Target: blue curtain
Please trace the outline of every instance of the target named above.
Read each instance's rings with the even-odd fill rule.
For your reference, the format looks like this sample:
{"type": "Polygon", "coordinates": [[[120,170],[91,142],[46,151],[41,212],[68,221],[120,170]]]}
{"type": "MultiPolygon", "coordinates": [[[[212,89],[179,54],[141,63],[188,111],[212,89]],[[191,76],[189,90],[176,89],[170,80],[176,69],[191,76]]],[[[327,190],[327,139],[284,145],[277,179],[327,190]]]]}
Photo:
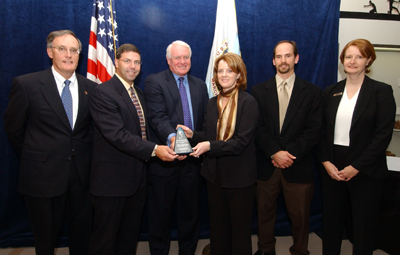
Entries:
{"type": "MultiPolygon", "coordinates": [[[[298,44],[300,59],[295,72],[298,76],[314,83],[323,88],[336,82],[338,46],[339,0],[238,0],[236,2],[238,29],[242,57],[248,69],[248,89],[274,75],[275,70],[272,64],[272,53],[274,45],[279,41],[285,39],[295,40],[298,44]]],[[[141,50],[143,64],[141,73],[135,82],[142,88],[147,75],[166,69],[165,48],[173,41],[179,39],[190,44],[193,52],[191,74],[205,80],[213,38],[217,0],[177,0],[173,1],[157,0],[116,0],[117,21],[119,32],[119,43],[133,43],[141,50]]],[[[77,72],[86,76],[87,56],[91,14],[93,4],[92,0],[70,0],[66,1],[36,0],[2,0],[0,28],[1,35],[0,50],[0,109],[3,116],[7,103],[12,79],[16,76],[45,69],[51,65],[46,52],[46,37],[52,30],[72,29],[81,40],[84,46],[77,72]]],[[[18,162],[8,143],[3,128],[0,129],[0,247],[33,245],[32,236],[22,198],[17,192],[18,174],[18,162]]],[[[320,229],[320,216],[321,199],[317,180],[316,190],[312,206],[311,231],[320,229]]],[[[279,204],[276,235],[290,235],[289,222],[282,203],[279,204]]],[[[202,228],[202,237],[208,237],[207,202],[202,200],[203,209],[202,228]]],[[[146,238],[146,228],[144,223],[142,239],[146,238]]],[[[0,126],[3,127],[3,118],[0,118],[0,126]]]]}

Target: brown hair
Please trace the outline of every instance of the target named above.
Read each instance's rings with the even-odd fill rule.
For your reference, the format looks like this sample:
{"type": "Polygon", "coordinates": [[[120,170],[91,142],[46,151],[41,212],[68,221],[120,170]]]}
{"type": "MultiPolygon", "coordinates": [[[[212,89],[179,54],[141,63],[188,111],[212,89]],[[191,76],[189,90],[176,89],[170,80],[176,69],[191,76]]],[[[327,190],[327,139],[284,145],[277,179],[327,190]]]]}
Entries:
{"type": "Polygon", "coordinates": [[[275,45],[273,53],[273,58],[275,58],[276,50],[277,46],[278,46],[283,43],[287,43],[291,44],[293,48],[293,51],[295,58],[298,54],[298,50],[297,45],[295,41],[285,40],[283,40],[279,42],[275,45]]]}
{"type": "Polygon", "coordinates": [[[376,58],[376,56],[375,51],[373,46],[368,40],[364,39],[357,39],[348,43],[343,49],[340,55],[340,60],[343,65],[344,62],[345,54],[347,50],[350,46],[354,46],[358,48],[362,56],[370,60],[366,66],[365,71],[366,75],[370,72],[369,68],[372,64],[376,58]]]}
{"type": "Polygon", "coordinates": [[[219,57],[215,60],[214,69],[214,74],[213,74],[216,85],[219,91],[222,91],[222,88],[219,83],[218,78],[218,65],[221,60],[224,60],[228,65],[231,70],[236,73],[240,74],[240,76],[237,81],[236,88],[244,90],[248,89],[247,88],[247,72],[246,67],[241,57],[238,55],[234,53],[226,53],[219,57]]]}
{"type": "Polygon", "coordinates": [[[131,44],[124,44],[120,46],[116,51],[116,59],[120,59],[122,54],[122,53],[129,52],[135,52],[139,54],[140,56],[140,53],[138,49],[135,45],[131,44]]]}

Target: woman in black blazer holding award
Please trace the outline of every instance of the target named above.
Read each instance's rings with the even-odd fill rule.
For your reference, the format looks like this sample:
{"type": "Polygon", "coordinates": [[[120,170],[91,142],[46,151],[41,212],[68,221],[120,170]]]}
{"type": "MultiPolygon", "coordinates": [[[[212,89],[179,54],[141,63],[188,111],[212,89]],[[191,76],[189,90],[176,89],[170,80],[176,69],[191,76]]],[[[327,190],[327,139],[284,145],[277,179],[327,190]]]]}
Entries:
{"type": "Polygon", "coordinates": [[[385,178],[388,174],[385,152],[391,140],[395,117],[396,107],[391,86],[372,79],[365,75],[370,72],[369,68],[376,58],[373,46],[368,40],[358,39],[348,43],[344,48],[340,56],[347,78],[325,89],[323,93],[323,107],[324,121],[323,132],[320,147],[320,159],[324,167],[321,176],[323,203],[323,255],[340,254],[342,236],[344,228],[350,223],[347,233],[349,238],[353,243],[353,255],[367,255],[373,253],[375,227],[379,213],[380,201],[385,178]]]}
{"type": "Polygon", "coordinates": [[[193,145],[197,144],[190,155],[198,157],[204,154],[204,159],[201,173],[207,181],[210,221],[210,250],[212,255],[252,255],[251,236],[251,229],[256,177],[256,165],[254,137],[258,121],[258,105],[255,99],[246,92],[247,82],[247,73],[245,65],[239,55],[232,53],[227,53],[216,59],[214,69],[214,79],[221,94],[210,99],[207,106],[204,128],[202,132],[194,132],[184,126],[178,125],[178,127],[182,127],[193,145]]]}

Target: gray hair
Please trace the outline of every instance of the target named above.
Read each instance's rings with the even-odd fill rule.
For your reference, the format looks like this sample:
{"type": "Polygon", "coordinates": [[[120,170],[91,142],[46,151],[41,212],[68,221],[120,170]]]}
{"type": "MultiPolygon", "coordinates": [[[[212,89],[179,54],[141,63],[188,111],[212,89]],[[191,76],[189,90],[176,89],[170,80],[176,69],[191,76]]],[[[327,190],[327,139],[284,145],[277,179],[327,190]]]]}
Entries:
{"type": "Polygon", "coordinates": [[[77,37],[73,31],[69,30],[57,30],[59,31],[54,31],[49,34],[47,38],[47,48],[52,48],[52,44],[55,38],[58,37],[69,34],[70,35],[71,35],[78,41],[79,45],[79,52],[81,52],[82,48],[82,44],[78,37],[77,37]]]}
{"type": "Polygon", "coordinates": [[[179,40],[177,40],[173,42],[167,47],[166,52],[166,57],[169,59],[171,59],[171,49],[174,44],[177,44],[185,47],[189,49],[190,56],[191,58],[192,53],[191,48],[186,42],[179,40]]]}

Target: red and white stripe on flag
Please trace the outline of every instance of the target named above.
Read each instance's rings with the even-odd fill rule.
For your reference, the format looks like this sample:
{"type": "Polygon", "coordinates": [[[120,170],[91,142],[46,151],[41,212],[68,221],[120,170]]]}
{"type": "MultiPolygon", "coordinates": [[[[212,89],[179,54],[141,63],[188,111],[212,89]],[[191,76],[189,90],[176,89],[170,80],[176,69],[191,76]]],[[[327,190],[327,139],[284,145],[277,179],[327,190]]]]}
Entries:
{"type": "Polygon", "coordinates": [[[113,0],[107,0],[103,1],[99,0],[94,0],[91,21],[91,28],[90,33],[88,55],[87,78],[98,83],[104,82],[110,79],[114,75],[115,69],[114,63],[115,57],[115,50],[118,46],[116,14],[113,0]]]}

